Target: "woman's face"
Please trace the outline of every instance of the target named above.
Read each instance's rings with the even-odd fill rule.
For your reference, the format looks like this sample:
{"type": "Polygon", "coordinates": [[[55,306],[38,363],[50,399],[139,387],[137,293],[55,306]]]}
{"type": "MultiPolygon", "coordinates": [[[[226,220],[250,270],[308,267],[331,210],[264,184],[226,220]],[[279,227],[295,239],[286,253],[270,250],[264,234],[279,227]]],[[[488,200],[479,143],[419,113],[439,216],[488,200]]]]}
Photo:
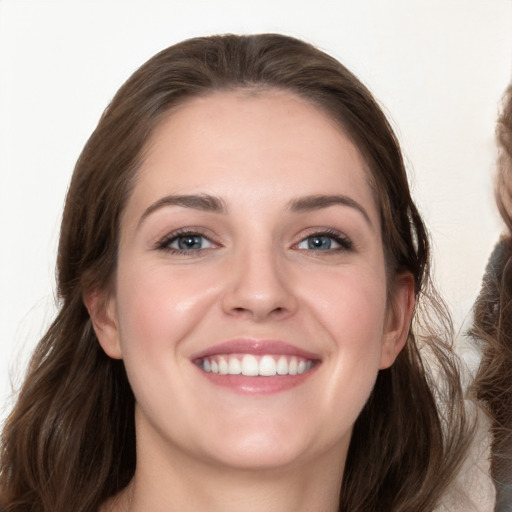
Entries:
{"type": "Polygon", "coordinates": [[[412,300],[410,279],[399,285],[395,307],[387,308],[385,267],[378,211],[361,154],[341,130],[324,114],[303,99],[287,92],[228,92],[192,100],[171,113],[155,131],[122,218],[115,291],[108,302],[106,315],[95,315],[95,324],[101,344],[109,355],[123,359],[136,399],[137,443],[144,452],[174,460],[186,456],[200,462],[240,468],[270,468],[317,461],[326,457],[344,460],[353,424],[373,388],[378,370],[390,365],[405,341],[412,300]]]}

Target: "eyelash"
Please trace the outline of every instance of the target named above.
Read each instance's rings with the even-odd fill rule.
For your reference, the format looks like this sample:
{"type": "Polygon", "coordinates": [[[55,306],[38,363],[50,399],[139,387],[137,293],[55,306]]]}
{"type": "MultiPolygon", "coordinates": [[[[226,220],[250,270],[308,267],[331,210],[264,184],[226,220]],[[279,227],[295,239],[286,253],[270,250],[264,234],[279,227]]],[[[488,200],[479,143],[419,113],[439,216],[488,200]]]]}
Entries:
{"type": "MultiPolygon", "coordinates": [[[[156,243],[155,249],[168,252],[175,255],[184,255],[199,254],[212,248],[204,248],[184,250],[170,247],[170,245],[182,237],[190,236],[191,237],[199,237],[206,240],[212,244],[218,245],[207,236],[198,230],[183,229],[172,232],[156,243]]],[[[314,238],[326,237],[332,240],[339,245],[339,247],[327,250],[303,249],[296,249],[299,250],[317,253],[318,252],[330,253],[337,252],[349,252],[354,250],[354,244],[350,239],[337,230],[331,229],[326,229],[319,231],[313,231],[292,246],[296,248],[300,244],[309,239],[314,238]]]]}
{"type": "Polygon", "coordinates": [[[308,239],[313,238],[327,237],[337,243],[340,247],[332,249],[322,251],[311,249],[302,249],[311,252],[323,252],[327,253],[338,252],[349,252],[354,250],[354,245],[352,241],[345,235],[338,231],[333,229],[326,229],[319,231],[314,231],[309,234],[301,239],[295,246],[296,246],[308,239]]]}
{"type": "Polygon", "coordinates": [[[189,236],[190,237],[199,237],[208,240],[211,244],[217,245],[210,238],[199,231],[198,230],[182,229],[173,232],[167,235],[162,239],[158,241],[155,248],[159,250],[165,251],[177,255],[189,255],[193,253],[197,254],[209,249],[210,248],[205,248],[186,250],[179,249],[170,247],[170,245],[180,238],[189,236]]]}

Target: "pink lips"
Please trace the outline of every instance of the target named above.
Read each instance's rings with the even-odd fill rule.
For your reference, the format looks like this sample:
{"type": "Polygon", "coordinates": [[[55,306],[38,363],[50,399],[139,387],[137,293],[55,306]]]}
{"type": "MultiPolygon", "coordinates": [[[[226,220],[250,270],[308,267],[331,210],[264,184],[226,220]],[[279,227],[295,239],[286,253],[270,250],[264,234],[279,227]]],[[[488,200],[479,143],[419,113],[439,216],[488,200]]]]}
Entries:
{"type": "Polygon", "coordinates": [[[296,356],[311,360],[320,361],[319,355],[299,348],[283,341],[263,340],[257,340],[237,339],[212,346],[200,352],[193,355],[190,359],[195,360],[221,354],[225,354],[246,353],[256,355],[262,355],[266,354],[273,355],[285,355],[296,356]]]}
{"type": "Polygon", "coordinates": [[[191,359],[204,377],[214,384],[228,388],[235,392],[247,394],[270,394],[288,390],[302,383],[315,373],[320,363],[319,355],[282,341],[270,340],[236,339],[213,346],[192,355],[191,359]],[[215,361],[224,356],[229,359],[241,354],[253,356],[260,359],[267,355],[275,358],[296,359],[309,362],[307,371],[303,373],[267,376],[258,375],[230,374],[214,373],[203,369],[205,359],[215,361]]]}

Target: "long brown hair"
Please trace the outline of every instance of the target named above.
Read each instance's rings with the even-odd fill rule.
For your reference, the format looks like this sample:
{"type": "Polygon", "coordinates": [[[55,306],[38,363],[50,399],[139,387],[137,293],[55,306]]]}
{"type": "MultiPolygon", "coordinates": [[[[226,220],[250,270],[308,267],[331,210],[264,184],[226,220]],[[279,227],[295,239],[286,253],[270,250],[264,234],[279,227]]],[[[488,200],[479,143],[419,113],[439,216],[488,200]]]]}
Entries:
{"type": "Polygon", "coordinates": [[[474,320],[472,334],[481,346],[483,351],[482,361],[474,385],[474,390],[478,399],[482,401],[491,421],[491,473],[497,490],[496,512],[510,512],[512,508],[512,85],[505,95],[504,108],[497,125],[497,135],[500,152],[496,189],[496,197],[498,208],[506,226],[506,231],[496,246],[488,263],[483,280],[483,286],[474,308],[474,320]]]}
{"type": "Polygon", "coordinates": [[[426,229],[411,198],[401,152],[392,129],[370,92],[339,62],[310,45],[290,37],[269,34],[250,36],[225,35],[188,40],[162,51],[141,67],[118,91],[86,145],[75,168],[64,211],[58,256],[58,288],[61,305],[59,315],[37,348],[16,405],[5,426],[2,444],[0,502],[6,512],[23,511],[67,512],[71,505],[75,512],[94,512],[106,498],[125,487],[135,471],[134,399],[121,361],[110,360],[99,346],[82,299],[85,289],[109,287],[115,270],[120,218],[150,134],[169,110],[190,98],[220,90],[241,89],[285,89],[309,100],[339,124],[357,146],[366,161],[380,214],[390,289],[398,272],[409,271],[414,277],[417,304],[425,306],[425,314],[417,317],[420,340],[411,331],[405,348],[391,368],[380,371],[375,388],[355,426],[344,473],[339,511],[351,512],[424,512],[432,510],[461,462],[467,444],[466,419],[457,364],[450,347],[451,325],[440,301],[429,299],[429,244],[426,229]],[[418,345],[422,344],[430,356],[427,365],[418,345]],[[432,366],[441,385],[435,385],[432,366]]]}

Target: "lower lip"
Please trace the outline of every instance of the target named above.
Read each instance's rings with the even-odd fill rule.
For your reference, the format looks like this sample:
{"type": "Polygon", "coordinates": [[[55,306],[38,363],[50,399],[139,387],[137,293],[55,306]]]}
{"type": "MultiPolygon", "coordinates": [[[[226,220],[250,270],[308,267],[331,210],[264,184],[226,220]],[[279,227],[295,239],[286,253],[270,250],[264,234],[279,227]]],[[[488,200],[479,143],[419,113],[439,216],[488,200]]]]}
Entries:
{"type": "Polygon", "coordinates": [[[209,381],[216,385],[228,388],[235,392],[246,394],[255,394],[262,395],[283,392],[291,389],[301,384],[314,374],[320,364],[316,364],[311,369],[304,373],[296,375],[274,376],[259,376],[229,375],[223,375],[204,371],[198,367],[198,369],[209,381]]]}

